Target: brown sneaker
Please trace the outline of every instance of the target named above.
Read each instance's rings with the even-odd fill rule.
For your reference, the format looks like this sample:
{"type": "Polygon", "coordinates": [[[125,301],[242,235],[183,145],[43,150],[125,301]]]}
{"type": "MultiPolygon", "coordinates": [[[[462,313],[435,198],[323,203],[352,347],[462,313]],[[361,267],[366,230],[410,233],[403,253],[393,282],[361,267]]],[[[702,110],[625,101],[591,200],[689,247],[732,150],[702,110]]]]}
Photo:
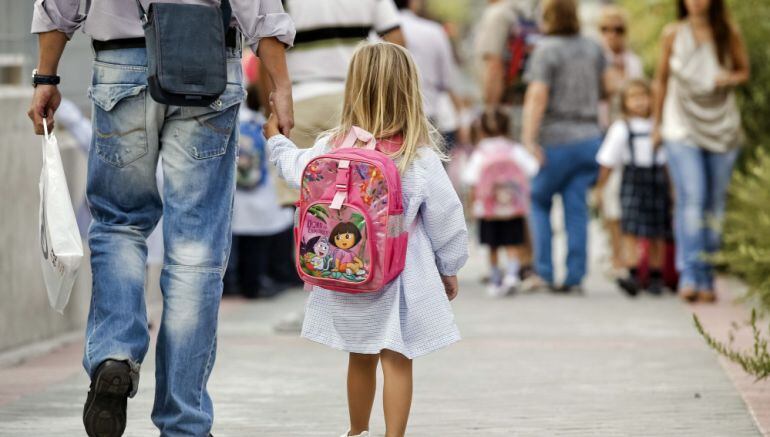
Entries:
{"type": "Polygon", "coordinates": [[[712,290],[703,290],[699,292],[698,291],[697,299],[699,302],[706,303],[715,303],[717,299],[716,293],[712,290]]]}
{"type": "Polygon", "coordinates": [[[693,288],[689,287],[679,289],[679,295],[682,300],[689,303],[693,303],[697,301],[699,297],[697,290],[693,288]]]}

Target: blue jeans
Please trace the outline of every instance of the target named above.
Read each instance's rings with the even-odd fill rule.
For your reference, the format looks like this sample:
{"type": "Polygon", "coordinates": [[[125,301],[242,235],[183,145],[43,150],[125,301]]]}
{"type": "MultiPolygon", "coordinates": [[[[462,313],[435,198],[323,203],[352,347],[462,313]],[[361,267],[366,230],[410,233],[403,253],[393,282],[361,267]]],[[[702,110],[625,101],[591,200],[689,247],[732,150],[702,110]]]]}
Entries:
{"type": "Polygon", "coordinates": [[[737,149],[724,153],[712,153],[692,144],[672,142],[665,143],[669,169],[675,190],[676,198],[674,228],[677,246],[676,258],[677,268],[680,273],[680,288],[693,288],[704,291],[713,290],[714,284],[712,265],[703,257],[717,251],[721,243],[721,227],[724,215],[726,195],[735,161],[738,155],[737,149]]]}
{"type": "Polygon", "coordinates": [[[239,51],[231,50],[228,62],[228,86],[218,101],[208,107],[179,107],[162,105],[154,101],[147,90],[145,48],[102,51],[96,53],[89,95],[93,103],[93,136],[88,165],[87,196],[93,220],[89,230],[93,284],[92,299],[87,323],[84,367],[91,377],[102,362],[108,359],[128,361],[132,369],[133,395],[137,389],[139,366],[148,350],[149,336],[144,292],[147,251],[146,239],[163,215],[165,254],[161,283],[164,304],[156,351],[156,389],[152,420],[164,436],[207,436],[213,421],[213,407],[206,386],[215,359],[217,322],[223,275],[230,249],[230,228],[235,181],[238,107],[244,96],[239,51]],[[159,156],[162,160],[164,181],[162,198],[155,177],[159,156]]]}
{"type": "Polygon", "coordinates": [[[549,145],[544,148],[546,160],[544,165],[532,181],[531,192],[532,203],[531,208],[531,221],[535,259],[535,271],[547,282],[553,284],[554,280],[552,253],[552,237],[551,216],[552,200],[555,194],[561,194],[564,207],[566,230],[568,238],[567,275],[563,285],[570,286],[579,285],[587,272],[587,235],[588,221],[587,192],[596,181],[598,168],[595,157],[601,143],[601,138],[591,139],[563,145],[549,145]]]}

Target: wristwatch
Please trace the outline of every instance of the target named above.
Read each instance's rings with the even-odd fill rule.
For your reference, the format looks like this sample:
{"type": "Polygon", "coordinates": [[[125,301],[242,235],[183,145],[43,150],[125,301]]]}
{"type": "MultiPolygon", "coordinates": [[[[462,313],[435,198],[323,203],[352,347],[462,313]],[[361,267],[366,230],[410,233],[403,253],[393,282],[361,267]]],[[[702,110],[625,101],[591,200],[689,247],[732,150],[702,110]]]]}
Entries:
{"type": "Polygon", "coordinates": [[[40,75],[37,73],[37,69],[34,69],[32,73],[32,82],[33,88],[40,84],[47,85],[58,85],[60,82],[60,76],[56,75],[40,75]]]}

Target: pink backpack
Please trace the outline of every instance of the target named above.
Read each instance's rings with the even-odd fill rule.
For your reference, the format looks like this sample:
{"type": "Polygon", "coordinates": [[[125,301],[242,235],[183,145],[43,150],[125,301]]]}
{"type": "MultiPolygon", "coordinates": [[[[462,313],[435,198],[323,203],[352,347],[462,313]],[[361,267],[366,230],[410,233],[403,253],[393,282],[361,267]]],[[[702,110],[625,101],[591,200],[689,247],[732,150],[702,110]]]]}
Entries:
{"type": "Polygon", "coordinates": [[[484,157],[479,179],[475,189],[475,200],[474,211],[477,218],[490,219],[508,219],[526,215],[529,210],[529,180],[526,174],[512,157],[510,145],[506,144],[497,144],[484,157]]]}
{"type": "Polygon", "coordinates": [[[330,153],[315,158],[308,163],[303,172],[295,233],[297,271],[304,283],[331,290],[349,293],[373,292],[381,289],[400,274],[404,267],[408,236],[404,229],[401,180],[397,167],[391,158],[375,149],[376,141],[372,134],[354,126],[339,147],[330,153]],[[358,139],[367,144],[364,149],[354,147],[358,139]]]}

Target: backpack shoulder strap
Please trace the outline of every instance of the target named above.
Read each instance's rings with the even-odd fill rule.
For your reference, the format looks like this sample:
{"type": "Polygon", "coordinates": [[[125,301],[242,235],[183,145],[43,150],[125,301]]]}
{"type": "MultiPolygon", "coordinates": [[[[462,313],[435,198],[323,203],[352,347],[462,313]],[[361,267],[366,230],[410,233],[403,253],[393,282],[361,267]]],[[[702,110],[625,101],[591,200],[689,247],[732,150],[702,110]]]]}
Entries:
{"type": "Polygon", "coordinates": [[[624,123],[626,127],[628,134],[628,145],[630,153],[630,162],[631,166],[636,166],[635,147],[635,140],[638,136],[631,127],[631,122],[627,119],[623,119],[624,123]]]}

